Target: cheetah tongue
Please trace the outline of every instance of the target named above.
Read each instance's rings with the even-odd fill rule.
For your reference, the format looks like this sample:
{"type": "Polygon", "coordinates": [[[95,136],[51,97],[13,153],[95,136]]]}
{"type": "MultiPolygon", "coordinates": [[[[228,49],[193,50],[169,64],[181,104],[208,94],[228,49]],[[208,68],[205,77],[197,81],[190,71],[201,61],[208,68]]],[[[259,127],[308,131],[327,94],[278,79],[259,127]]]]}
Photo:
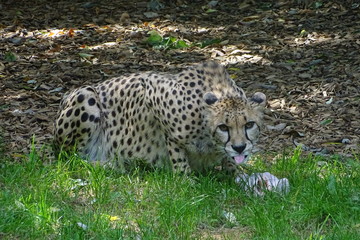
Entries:
{"type": "Polygon", "coordinates": [[[242,154],[242,155],[237,156],[233,157],[235,161],[235,162],[237,165],[242,164],[245,160],[246,156],[242,154]]]}

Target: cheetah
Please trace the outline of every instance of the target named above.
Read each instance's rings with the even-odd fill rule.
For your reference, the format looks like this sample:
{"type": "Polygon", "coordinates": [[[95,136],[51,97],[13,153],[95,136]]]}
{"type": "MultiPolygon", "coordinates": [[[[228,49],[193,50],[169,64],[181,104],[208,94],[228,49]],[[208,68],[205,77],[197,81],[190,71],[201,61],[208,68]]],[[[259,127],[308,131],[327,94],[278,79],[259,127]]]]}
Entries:
{"type": "Polygon", "coordinates": [[[169,166],[176,172],[188,173],[194,171],[202,172],[211,169],[215,166],[220,166],[227,171],[232,172],[236,171],[238,165],[247,161],[259,137],[262,124],[266,97],[263,93],[258,92],[248,99],[244,92],[229,76],[224,66],[212,61],[191,66],[177,74],[151,72],[137,73],[113,78],[93,86],[84,86],[74,90],[63,98],[55,124],[54,141],[55,145],[65,150],[75,148],[78,153],[91,161],[96,161],[102,164],[110,163],[123,169],[124,164],[135,159],[143,159],[154,166],[169,166]]]}

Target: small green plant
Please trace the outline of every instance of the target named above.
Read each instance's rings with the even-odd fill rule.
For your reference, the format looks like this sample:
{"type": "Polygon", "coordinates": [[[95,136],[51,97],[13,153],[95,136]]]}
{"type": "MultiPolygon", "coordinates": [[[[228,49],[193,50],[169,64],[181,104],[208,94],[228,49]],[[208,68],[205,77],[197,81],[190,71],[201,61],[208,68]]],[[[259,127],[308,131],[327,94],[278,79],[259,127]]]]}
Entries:
{"type": "Polygon", "coordinates": [[[203,41],[195,43],[189,44],[184,41],[185,40],[180,40],[175,37],[171,36],[165,37],[161,36],[158,32],[154,31],[149,32],[150,36],[147,38],[146,43],[152,46],[156,49],[164,50],[175,49],[181,49],[191,47],[198,47],[203,48],[214,44],[218,44],[222,42],[222,40],[220,39],[206,39],[203,41]]]}
{"type": "Polygon", "coordinates": [[[304,29],[302,29],[299,35],[300,35],[300,37],[304,38],[308,36],[308,32],[304,29]]]}
{"type": "Polygon", "coordinates": [[[6,52],[4,55],[4,60],[8,62],[13,62],[17,60],[17,56],[12,52],[6,52]]]}
{"type": "Polygon", "coordinates": [[[166,50],[171,49],[177,49],[186,48],[190,46],[183,40],[179,40],[175,37],[171,36],[167,37],[163,37],[158,33],[155,31],[151,31],[149,36],[146,41],[148,44],[152,46],[156,49],[166,50]]]}

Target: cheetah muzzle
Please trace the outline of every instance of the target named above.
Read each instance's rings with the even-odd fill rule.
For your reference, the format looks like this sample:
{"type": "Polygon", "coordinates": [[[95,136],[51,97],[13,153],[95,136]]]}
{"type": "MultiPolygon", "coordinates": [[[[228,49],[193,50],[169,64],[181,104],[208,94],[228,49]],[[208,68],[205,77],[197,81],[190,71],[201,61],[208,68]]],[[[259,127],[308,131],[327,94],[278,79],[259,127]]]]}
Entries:
{"type": "Polygon", "coordinates": [[[74,90],[64,96],[55,124],[54,143],[57,149],[70,150],[76,147],[77,152],[91,161],[99,161],[103,163],[113,163],[122,168],[125,162],[140,158],[156,166],[171,166],[174,170],[179,172],[204,171],[221,164],[226,171],[232,172],[236,171],[236,165],[246,163],[259,137],[263,119],[263,110],[267,99],[263,93],[255,93],[251,98],[247,98],[244,92],[229,76],[224,67],[214,62],[206,62],[188,68],[177,74],[171,74],[151,72],[138,73],[113,78],[93,86],[85,86],[74,90]]]}

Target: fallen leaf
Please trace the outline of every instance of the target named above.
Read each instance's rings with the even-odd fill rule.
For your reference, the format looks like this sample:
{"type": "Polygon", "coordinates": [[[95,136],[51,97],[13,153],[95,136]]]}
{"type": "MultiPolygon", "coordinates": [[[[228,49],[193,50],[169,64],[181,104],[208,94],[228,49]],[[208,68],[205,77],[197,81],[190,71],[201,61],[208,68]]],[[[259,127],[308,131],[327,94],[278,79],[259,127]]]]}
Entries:
{"type": "Polygon", "coordinates": [[[94,55],[86,53],[78,53],[78,54],[80,57],[88,59],[89,58],[93,57],[94,55]]]}
{"type": "Polygon", "coordinates": [[[321,120],[320,125],[322,125],[324,126],[330,124],[334,121],[330,119],[326,119],[322,121],[321,120]]]}
{"type": "Polygon", "coordinates": [[[274,126],[270,125],[265,126],[267,127],[267,129],[271,130],[280,131],[284,129],[286,129],[284,128],[288,125],[285,123],[281,123],[274,126]]]}
{"type": "Polygon", "coordinates": [[[75,36],[75,32],[73,28],[71,28],[70,30],[69,28],[68,35],[70,37],[74,37],[75,36]]]}

